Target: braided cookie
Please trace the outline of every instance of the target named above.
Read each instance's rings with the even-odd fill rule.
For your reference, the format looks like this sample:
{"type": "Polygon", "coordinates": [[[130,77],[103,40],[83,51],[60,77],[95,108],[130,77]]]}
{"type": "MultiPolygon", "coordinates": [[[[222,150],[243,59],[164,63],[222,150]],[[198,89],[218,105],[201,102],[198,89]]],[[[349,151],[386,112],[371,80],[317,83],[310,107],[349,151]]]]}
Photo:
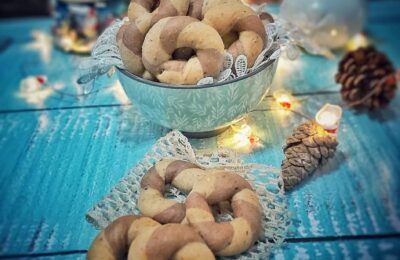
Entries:
{"type": "Polygon", "coordinates": [[[256,59],[265,46],[266,36],[265,28],[261,20],[255,12],[250,8],[240,3],[230,3],[228,4],[223,4],[210,8],[204,15],[203,22],[215,28],[224,40],[225,45],[229,52],[235,60],[241,53],[247,57],[249,67],[253,66],[256,59]]]}
{"type": "Polygon", "coordinates": [[[132,0],[130,4],[128,14],[130,21],[121,27],[117,35],[117,41],[122,59],[125,66],[128,71],[143,78],[152,79],[152,75],[145,71],[142,61],[141,55],[144,38],[151,26],[161,19],[166,17],[185,14],[188,10],[189,0],[161,0],[159,6],[155,7],[157,1],[132,0]]]}
{"type": "Polygon", "coordinates": [[[92,260],[98,259],[107,260],[127,259],[138,260],[196,259],[201,260],[215,259],[213,254],[198,234],[193,229],[186,225],[174,224],[162,225],[148,217],[126,216],[116,220],[97,236],[90,248],[87,255],[87,259],[92,260]]]}
{"type": "Polygon", "coordinates": [[[147,28],[147,30],[160,20],[167,17],[178,16],[186,15],[189,7],[189,0],[131,0],[128,10],[128,16],[130,20],[136,22],[140,28],[147,28]]]}
{"type": "Polygon", "coordinates": [[[241,3],[241,0],[190,0],[189,6],[188,15],[197,19],[202,20],[204,16],[204,15],[209,9],[219,5],[224,4],[241,3]]]}
{"type": "Polygon", "coordinates": [[[215,29],[201,22],[194,18],[185,16],[176,16],[162,19],[151,28],[145,38],[142,51],[142,58],[145,68],[154,75],[161,82],[173,84],[195,84],[201,79],[208,76],[215,77],[218,75],[223,65],[223,58],[224,46],[221,38],[215,29]],[[195,51],[196,55],[187,60],[173,60],[172,56],[175,50],[184,48],[186,47],[191,48],[195,51]]]}
{"type": "Polygon", "coordinates": [[[144,39],[144,32],[140,30],[134,22],[133,22],[123,24],[117,34],[117,42],[122,60],[124,64],[126,69],[130,72],[141,77],[145,77],[145,69],[142,62],[141,55],[142,44],[144,39]]]}
{"type": "Polygon", "coordinates": [[[164,198],[165,186],[167,184],[171,184],[180,190],[187,193],[191,191],[194,183],[204,175],[205,171],[198,166],[189,162],[171,159],[164,159],[151,168],[143,177],[141,181],[141,189],[138,201],[138,207],[144,216],[151,217],[161,223],[181,223],[185,217],[186,213],[185,205],[169,199],[164,198]]]}
{"type": "Polygon", "coordinates": [[[210,248],[216,255],[227,256],[238,254],[250,248],[258,238],[261,228],[262,208],[257,196],[248,182],[239,175],[227,172],[216,172],[198,180],[194,186],[186,201],[186,216],[188,223],[196,229],[210,248]],[[231,200],[234,218],[231,222],[216,223],[210,206],[226,200],[231,200]]]}

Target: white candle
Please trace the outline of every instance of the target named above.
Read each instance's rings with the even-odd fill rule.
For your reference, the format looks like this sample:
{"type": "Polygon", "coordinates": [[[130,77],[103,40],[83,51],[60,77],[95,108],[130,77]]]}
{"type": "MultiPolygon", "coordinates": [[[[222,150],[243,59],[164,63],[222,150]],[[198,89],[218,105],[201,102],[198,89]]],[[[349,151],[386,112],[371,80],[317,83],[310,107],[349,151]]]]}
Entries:
{"type": "Polygon", "coordinates": [[[317,123],[328,132],[332,134],[336,134],[340,124],[340,122],[342,115],[342,108],[339,106],[328,104],[321,108],[321,110],[317,113],[315,118],[317,123]]]}

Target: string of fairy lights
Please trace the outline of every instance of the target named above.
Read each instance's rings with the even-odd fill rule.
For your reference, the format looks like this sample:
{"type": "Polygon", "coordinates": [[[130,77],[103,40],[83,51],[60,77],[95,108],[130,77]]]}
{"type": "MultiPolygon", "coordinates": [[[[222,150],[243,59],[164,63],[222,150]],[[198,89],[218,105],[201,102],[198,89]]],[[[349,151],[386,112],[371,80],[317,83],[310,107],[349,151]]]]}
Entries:
{"type": "MultiPolygon", "coordinates": [[[[298,115],[307,120],[312,121],[318,124],[323,128],[325,132],[320,134],[329,135],[336,138],[339,129],[343,111],[341,106],[330,104],[328,103],[322,106],[320,110],[314,116],[310,116],[304,113],[299,109],[298,100],[289,92],[285,90],[279,90],[272,93],[274,104],[267,108],[262,108],[251,111],[250,113],[256,112],[285,111],[298,115]]],[[[255,150],[263,147],[263,143],[254,131],[252,124],[249,124],[246,119],[242,119],[242,120],[231,126],[231,131],[227,131],[227,133],[220,135],[218,145],[221,147],[229,148],[244,153],[249,153],[255,150]]]]}

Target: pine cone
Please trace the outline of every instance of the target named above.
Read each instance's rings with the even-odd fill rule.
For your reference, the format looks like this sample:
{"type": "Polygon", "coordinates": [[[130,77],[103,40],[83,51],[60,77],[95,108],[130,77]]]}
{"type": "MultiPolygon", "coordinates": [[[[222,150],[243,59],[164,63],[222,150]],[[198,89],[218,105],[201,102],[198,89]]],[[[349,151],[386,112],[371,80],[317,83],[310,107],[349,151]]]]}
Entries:
{"type": "Polygon", "coordinates": [[[282,173],[286,191],[291,189],[313,173],[317,168],[325,163],[329,158],[333,157],[338,144],[335,138],[328,135],[320,126],[315,123],[310,121],[301,125],[295,129],[291,136],[287,140],[286,144],[283,149],[285,154],[285,158],[282,162],[282,173]]]}
{"type": "Polygon", "coordinates": [[[354,51],[350,52],[343,58],[339,64],[339,70],[335,77],[336,77],[336,82],[342,84],[341,94],[344,101],[357,108],[366,108],[373,109],[385,107],[392,100],[395,95],[396,88],[395,69],[384,53],[378,52],[374,47],[367,47],[365,48],[360,48],[354,51]]]}

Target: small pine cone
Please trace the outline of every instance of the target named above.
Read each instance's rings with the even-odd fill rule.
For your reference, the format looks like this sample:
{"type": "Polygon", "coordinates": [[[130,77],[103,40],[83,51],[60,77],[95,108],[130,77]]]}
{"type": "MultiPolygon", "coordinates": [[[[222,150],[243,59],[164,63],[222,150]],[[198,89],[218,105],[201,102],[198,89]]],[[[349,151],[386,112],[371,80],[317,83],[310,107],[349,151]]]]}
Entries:
{"type": "Polygon", "coordinates": [[[295,129],[291,136],[289,136],[285,145],[283,148],[285,154],[285,158],[282,162],[282,172],[285,189],[290,190],[313,173],[317,168],[325,163],[329,158],[333,157],[338,144],[336,139],[325,133],[325,132],[320,126],[313,122],[310,121],[301,125],[295,129]]]}
{"type": "Polygon", "coordinates": [[[396,88],[395,69],[385,54],[378,52],[374,47],[368,47],[364,48],[360,48],[354,51],[350,52],[343,58],[339,64],[339,70],[335,77],[336,78],[336,82],[342,84],[341,94],[344,101],[357,108],[367,108],[371,109],[382,108],[388,105],[395,95],[396,88]]]}

